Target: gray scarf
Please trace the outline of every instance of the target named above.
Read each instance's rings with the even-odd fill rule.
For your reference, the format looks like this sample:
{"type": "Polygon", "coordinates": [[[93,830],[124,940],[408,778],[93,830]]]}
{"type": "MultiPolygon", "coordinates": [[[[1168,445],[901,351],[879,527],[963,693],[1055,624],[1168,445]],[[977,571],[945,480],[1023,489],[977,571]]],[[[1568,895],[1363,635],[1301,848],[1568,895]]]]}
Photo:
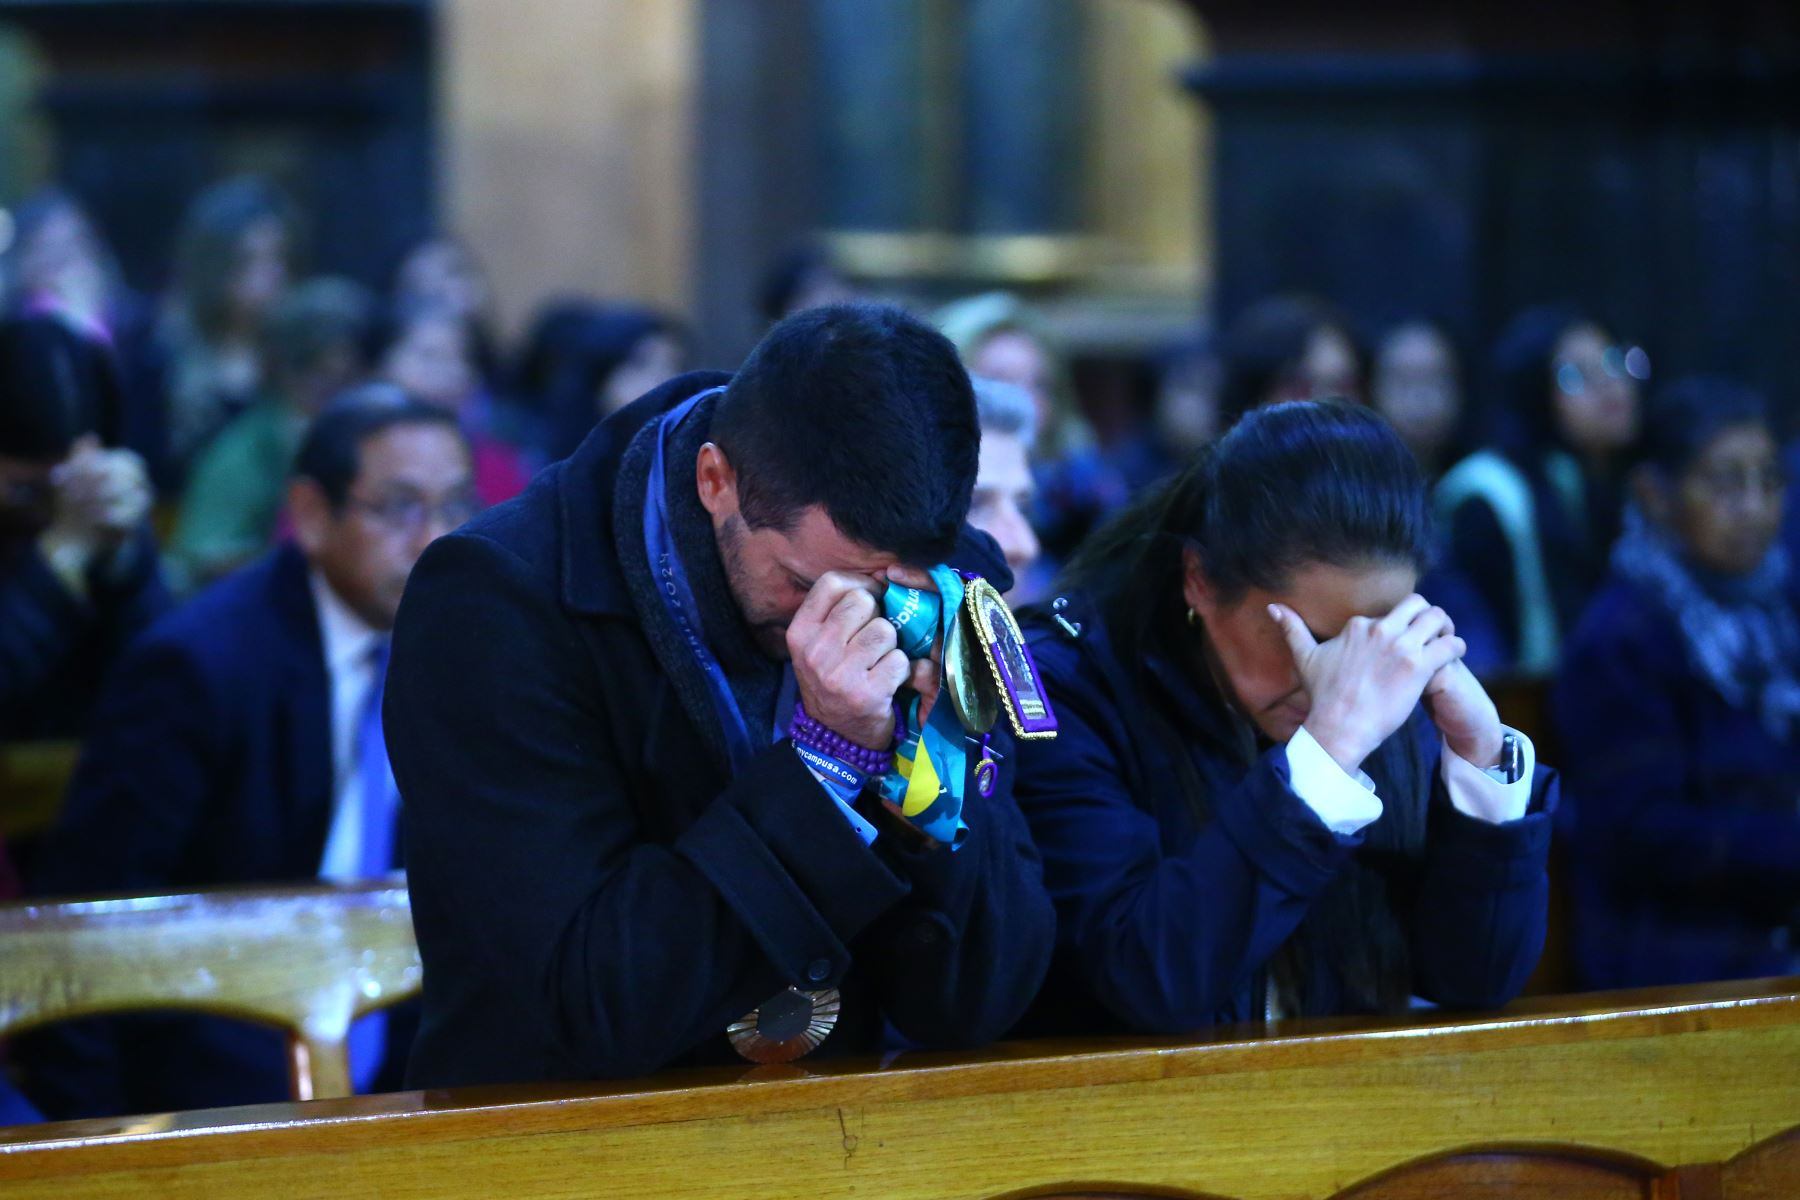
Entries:
{"type": "Polygon", "coordinates": [[[1800,714],[1800,620],[1796,619],[1789,583],[1790,565],[1786,551],[1777,544],[1754,571],[1744,576],[1727,578],[1689,564],[1674,539],[1653,524],[1634,506],[1626,510],[1623,534],[1612,552],[1613,571],[1643,589],[1669,612],[1677,624],[1690,665],[1733,707],[1753,714],[1773,738],[1789,740],[1800,714]]]}

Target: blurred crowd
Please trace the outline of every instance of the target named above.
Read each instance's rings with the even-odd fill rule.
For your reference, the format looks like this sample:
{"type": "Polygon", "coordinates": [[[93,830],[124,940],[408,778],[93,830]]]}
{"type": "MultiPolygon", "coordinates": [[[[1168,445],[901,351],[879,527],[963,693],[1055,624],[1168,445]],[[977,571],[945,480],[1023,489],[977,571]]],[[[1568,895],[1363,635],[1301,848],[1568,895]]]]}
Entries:
{"type": "MultiPolygon", "coordinates": [[[[0,853],[0,894],[60,895],[364,877],[397,868],[392,789],[377,719],[387,638],[409,569],[431,538],[528,487],[535,470],[568,454],[597,421],[687,367],[691,341],[680,317],[638,304],[571,296],[545,304],[516,346],[501,338],[477,254],[451,234],[425,238],[395,264],[381,293],[344,278],[305,275],[298,215],[268,183],[241,177],[196,197],[177,239],[164,293],[140,296],[123,285],[100,231],[71,196],[50,191],[21,206],[0,270],[0,743],[79,738],[84,746],[56,827],[37,845],[0,853]]],[[[1463,346],[1428,316],[1376,331],[1311,296],[1274,296],[1159,353],[1140,419],[1099,437],[1052,324],[1025,299],[996,291],[955,301],[930,314],[975,376],[983,439],[971,521],[994,536],[1016,571],[1015,603],[1049,599],[1060,565],[1113,511],[1196,455],[1245,411],[1288,400],[1340,396],[1374,407],[1398,431],[1432,484],[1441,550],[1420,590],[1452,615],[1476,674],[1548,696],[1543,755],[1566,772],[1563,833],[1577,983],[1600,988],[1800,971],[1800,595],[1789,564],[1788,461],[1767,400],[1726,378],[1657,378],[1649,351],[1593,314],[1551,303],[1516,315],[1490,347],[1463,346]]],[[[219,1084],[203,1064],[154,1064],[155,1037],[127,1037],[149,1092],[102,1094],[73,1076],[33,1098],[52,1115],[167,1109],[269,1098],[276,1074],[219,1084]]],[[[859,293],[821,247],[805,247],[772,264],[757,301],[769,321],[859,293]]],[[[59,1051],[97,1057],[78,1029],[59,1051]]]]}

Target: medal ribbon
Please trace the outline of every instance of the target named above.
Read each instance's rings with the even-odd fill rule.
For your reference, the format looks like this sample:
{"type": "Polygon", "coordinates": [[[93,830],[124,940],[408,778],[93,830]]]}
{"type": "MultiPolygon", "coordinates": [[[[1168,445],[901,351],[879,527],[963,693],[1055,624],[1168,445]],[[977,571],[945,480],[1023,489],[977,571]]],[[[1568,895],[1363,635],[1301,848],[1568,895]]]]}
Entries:
{"type": "MultiPolygon", "coordinates": [[[[913,695],[903,703],[894,770],[881,780],[882,797],[924,833],[953,850],[959,848],[969,831],[961,818],[966,778],[965,732],[947,695],[940,694],[927,720],[920,722],[921,697],[913,695]]],[[[942,647],[947,639],[949,623],[959,619],[964,591],[963,581],[955,571],[941,564],[928,572],[937,592],[890,583],[884,595],[884,612],[897,628],[899,648],[912,660],[928,659],[934,645],[942,647]]]]}

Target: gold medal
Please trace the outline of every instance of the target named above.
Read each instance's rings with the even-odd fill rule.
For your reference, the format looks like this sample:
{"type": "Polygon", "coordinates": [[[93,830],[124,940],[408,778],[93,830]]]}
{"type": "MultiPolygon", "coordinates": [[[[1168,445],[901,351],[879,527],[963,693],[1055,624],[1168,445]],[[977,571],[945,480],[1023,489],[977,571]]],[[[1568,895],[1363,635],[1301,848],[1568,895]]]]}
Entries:
{"type": "Polygon", "coordinates": [[[836,1024],[840,1009],[840,994],[835,988],[807,992],[790,986],[727,1027],[726,1033],[734,1049],[747,1060],[761,1064],[785,1063],[801,1057],[815,1049],[824,1041],[836,1024]]]}
{"type": "Polygon", "coordinates": [[[991,730],[999,719],[999,703],[974,637],[968,626],[971,618],[966,606],[959,610],[954,620],[950,622],[943,654],[945,686],[960,722],[969,734],[984,734],[991,730]]]}

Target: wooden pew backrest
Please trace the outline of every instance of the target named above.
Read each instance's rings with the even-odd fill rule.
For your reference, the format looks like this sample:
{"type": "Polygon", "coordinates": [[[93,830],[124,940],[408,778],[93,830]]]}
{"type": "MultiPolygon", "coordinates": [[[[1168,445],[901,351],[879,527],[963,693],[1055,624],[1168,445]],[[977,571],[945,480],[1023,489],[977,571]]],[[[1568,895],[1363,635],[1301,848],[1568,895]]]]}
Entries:
{"type": "Polygon", "coordinates": [[[415,1196],[446,1200],[619,1196],[921,1200],[1045,1197],[1221,1197],[1248,1200],[1792,1200],[1800,1190],[1800,979],[1524,1002],[1498,1016],[1421,1015],[1407,1024],[1332,1021],[1285,1024],[1266,1037],[1228,1028],[1187,1043],[1119,1040],[1002,1045],[974,1055],[907,1054],[894,1063],[825,1062],[733,1071],[688,1072],[624,1083],[420,1093],[0,1131],[0,1193],[13,1200],[256,1195],[261,1200],[338,1200],[347,1195],[415,1196]]]}
{"type": "Polygon", "coordinates": [[[0,1037],[64,1019],[156,1009],[182,1009],[263,1022],[287,1033],[294,1099],[303,1100],[350,1095],[346,1045],[349,1024],[357,1017],[419,993],[421,970],[405,887],[384,884],[364,887],[315,887],[0,905],[0,1037]]]}

